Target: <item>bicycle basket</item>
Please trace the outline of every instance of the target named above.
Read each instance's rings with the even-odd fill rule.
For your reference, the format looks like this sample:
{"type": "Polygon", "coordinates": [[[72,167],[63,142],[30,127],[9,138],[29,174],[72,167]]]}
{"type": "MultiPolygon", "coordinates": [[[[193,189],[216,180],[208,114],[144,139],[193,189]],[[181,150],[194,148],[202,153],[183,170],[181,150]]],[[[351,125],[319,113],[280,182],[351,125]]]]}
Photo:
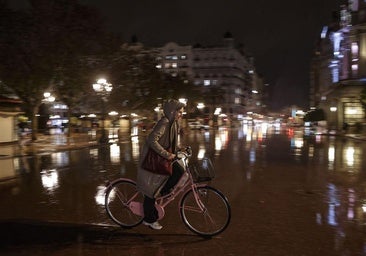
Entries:
{"type": "Polygon", "coordinates": [[[211,160],[208,158],[203,158],[203,159],[196,161],[198,162],[193,163],[191,167],[191,171],[193,178],[195,182],[201,182],[208,181],[212,180],[215,176],[215,172],[214,167],[211,160]]]}

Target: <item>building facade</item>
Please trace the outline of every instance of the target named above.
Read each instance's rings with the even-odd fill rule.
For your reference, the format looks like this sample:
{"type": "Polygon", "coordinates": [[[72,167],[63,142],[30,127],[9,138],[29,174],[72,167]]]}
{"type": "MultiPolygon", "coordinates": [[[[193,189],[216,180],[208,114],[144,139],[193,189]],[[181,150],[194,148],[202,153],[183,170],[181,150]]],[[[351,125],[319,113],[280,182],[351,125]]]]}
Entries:
{"type": "Polygon", "coordinates": [[[335,20],[329,25],[324,27],[313,60],[311,68],[311,83],[310,102],[312,107],[317,108],[322,108],[325,112],[329,128],[338,130],[346,126],[358,126],[364,122],[365,112],[362,105],[360,96],[366,85],[366,2],[357,0],[351,0],[340,6],[339,14],[335,20]]]}
{"type": "Polygon", "coordinates": [[[164,72],[169,74],[173,76],[180,76],[185,79],[189,79],[193,77],[192,70],[192,59],[193,61],[192,52],[192,46],[189,45],[185,46],[178,45],[178,44],[173,42],[169,42],[162,47],[156,49],[157,59],[158,65],[157,63],[157,68],[164,72]]]}
{"type": "Polygon", "coordinates": [[[255,70],[253,58],[246,56],[243,50],[235,46],[235,42],[230,34],[226,34],[222,45],[210,47],[196,46],[181,46],[175,43],[170,42],[160,48],[156,48],[159,69],[174,76],[179,75],[193,83],[196,86],[200,87],[200,90],[206,101],[204,102],[206,114],[220,114],[229,116],[232,119],[240,119],[249,112],[261,112],[263,107],[263,103],[261,98],[263,94],[263,81],[255,70]]]}

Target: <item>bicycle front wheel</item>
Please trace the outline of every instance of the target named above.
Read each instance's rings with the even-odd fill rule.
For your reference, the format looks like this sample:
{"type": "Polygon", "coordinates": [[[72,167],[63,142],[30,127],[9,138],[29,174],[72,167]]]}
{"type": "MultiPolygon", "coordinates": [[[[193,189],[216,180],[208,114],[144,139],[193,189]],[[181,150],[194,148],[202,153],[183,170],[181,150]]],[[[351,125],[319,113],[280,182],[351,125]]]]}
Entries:
{"type": "Polygon", "coordinates": [[[144,198],[142,193],[137,190],[135,182],[127,180],[120,180],[113,183],[107,188],[105,198],[105,207],[108,214],[111,219],[117,224],[125,228],[131,228],[138,225],[143,221],[143,217],[132,212],[130,205],[133,204],[137,207],[142,207],[144,198]]]}
{"type": "Polygon", "coordinates": [[[182,198],[180,205],[180,214],[185,225],[193,232],[200,235],[210,237],[218,234],[224,231],[227,227],[231,218],[231,211],[230,206],[225,196],[218,190],[209,186],[205,186],[203,187],[197,187],[195,191],[191,190],[187,191],[182,198]]]}

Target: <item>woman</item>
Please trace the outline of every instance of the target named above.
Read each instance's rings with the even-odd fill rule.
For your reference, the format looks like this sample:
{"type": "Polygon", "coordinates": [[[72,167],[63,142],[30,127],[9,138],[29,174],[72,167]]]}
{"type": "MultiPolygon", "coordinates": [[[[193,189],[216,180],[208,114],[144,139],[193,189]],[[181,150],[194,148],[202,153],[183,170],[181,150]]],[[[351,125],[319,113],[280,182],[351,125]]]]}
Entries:
{"type": "Polygon", "coordinates": [[[173,165],[173,172],[171,176],[155,174],[142,168],[140,163],[145,159],[148,149],[150,148],[167,159],[172,160],[175,158],[175,154],[178,149],[178,136],[179,126],[178,121],[181,117],[183,112],[184,104],[176,100],[169,100],[164,105],[163,109],[164,115],[154,127],[151,133],[147,136],[141,155],[139,168],[137,176],[137,187],[145,196],[143,205],[144,209],[144,217],[143,224],[148,226],[153,229],[159,230],[163,227],[158,222],[158,213],[155,207],[155,197],[160,194],[169,193],[170,189],[176,184],[183,173],[181,166],[176,161],[173,165]],[[170,148],[170,152],[166,150],[170,148]]]}

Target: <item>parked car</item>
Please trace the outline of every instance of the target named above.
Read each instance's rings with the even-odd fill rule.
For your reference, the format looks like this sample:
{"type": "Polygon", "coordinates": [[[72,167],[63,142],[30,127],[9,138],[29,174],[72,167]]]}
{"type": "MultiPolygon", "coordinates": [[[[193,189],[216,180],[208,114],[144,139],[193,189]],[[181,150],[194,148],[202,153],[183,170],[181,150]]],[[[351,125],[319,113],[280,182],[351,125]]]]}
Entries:
{"type": "Polygon", "coordinates": [[[188,122],[188,127],[193,130],[207,130],[211,127],[208,125],[206,125],[201,123],[197,121],[193,122],[188,122]]]}

